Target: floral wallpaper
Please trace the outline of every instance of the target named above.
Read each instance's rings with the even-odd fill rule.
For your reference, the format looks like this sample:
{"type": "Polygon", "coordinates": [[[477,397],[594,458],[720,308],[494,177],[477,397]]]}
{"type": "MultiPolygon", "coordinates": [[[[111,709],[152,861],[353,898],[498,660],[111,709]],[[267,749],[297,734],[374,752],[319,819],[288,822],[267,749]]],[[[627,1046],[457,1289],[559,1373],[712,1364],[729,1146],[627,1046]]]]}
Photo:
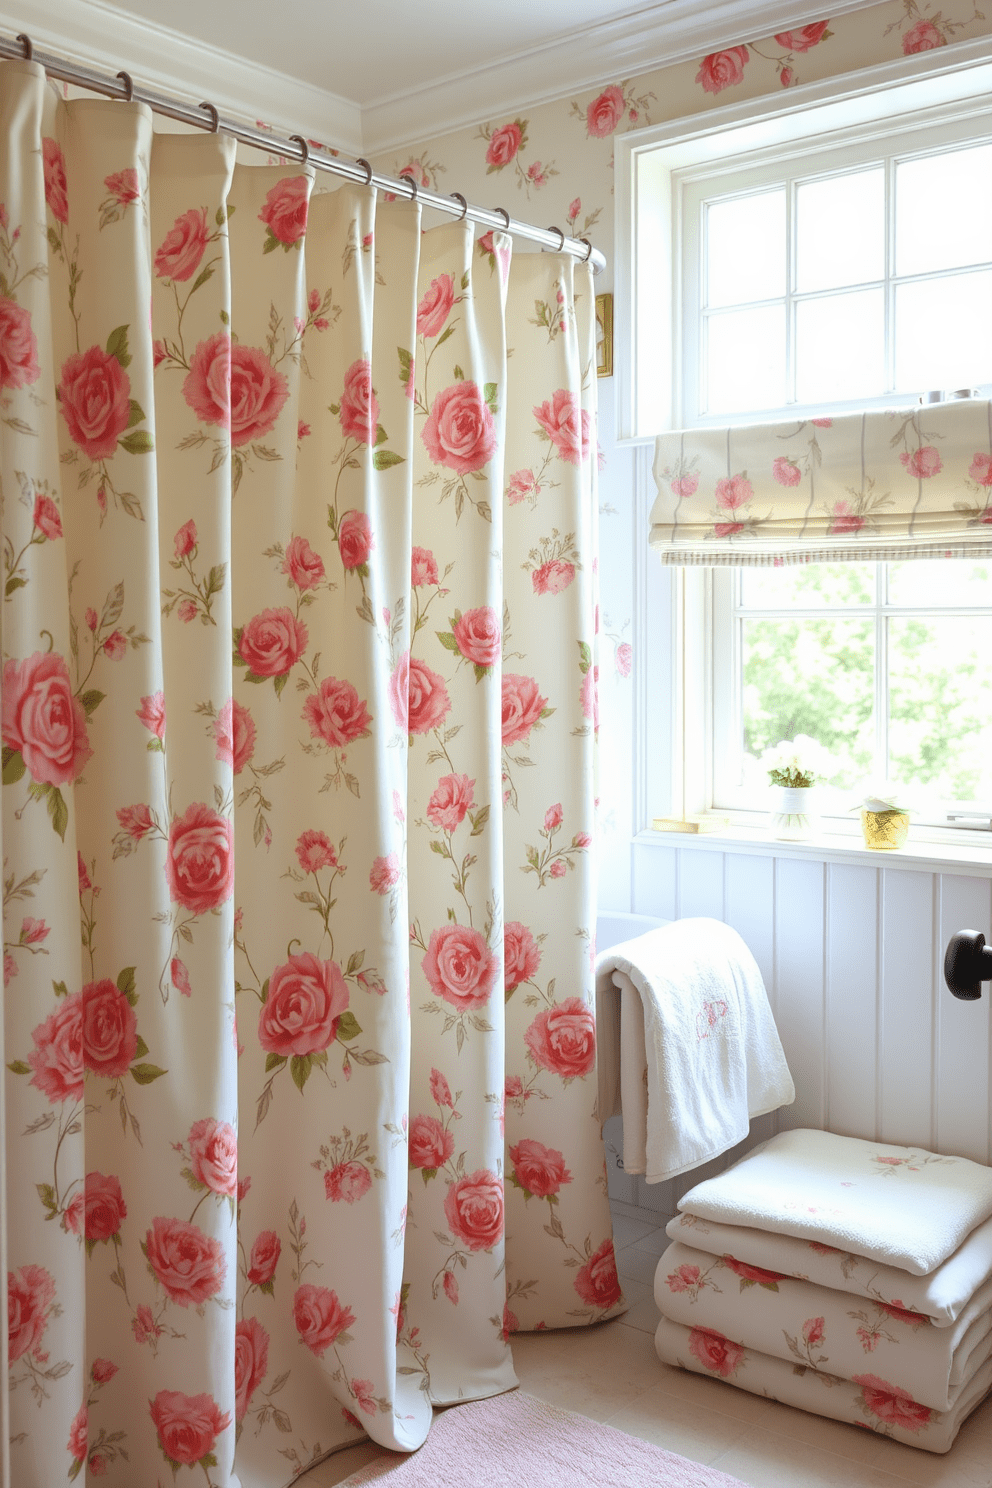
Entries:
{"type": "MultiPolygon", "coordinates": [[[[378,157],[373,164],[387,173],[409,175],[441,192],[458,190],[475,202],[505,206],[514,215],[557,225],[572,236],[585,236],[607,256],[607,268],[596,282],[597,292],[613,291],[614,216],[613,203],[614,135],[809,83],[992,33],[992,20],[970,0],[888,0],[839,17],[803,23],[799,4],[795,24],[761,40],[741,44],[733,35],[707,55],[633,76],[604,76],[596,87],[550,102],[534,104],[378,157]]],[[[632,452],[615,445],[613,434],[613,379],[600,381],[600,536],[601,632],[600,825],[603,831],[600,867],[601,908],[629,908],[630,838],[638,824],[633,821],[633,676],[639,639],[634,633],[632,599],[635,552],[643,537],[635,522],[632,452]]]]}

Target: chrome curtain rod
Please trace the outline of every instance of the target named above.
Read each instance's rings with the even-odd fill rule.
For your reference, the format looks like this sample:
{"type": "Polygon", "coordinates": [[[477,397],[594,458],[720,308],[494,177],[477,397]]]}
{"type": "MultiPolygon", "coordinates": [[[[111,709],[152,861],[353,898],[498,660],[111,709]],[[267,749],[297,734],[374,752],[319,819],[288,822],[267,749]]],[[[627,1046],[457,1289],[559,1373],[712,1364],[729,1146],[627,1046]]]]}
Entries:
{"type": "Polygon", "coordinates": [[[221,117],[215,106],[206,101],[198,107],[136,87],[128,73],[121,71],[114,78],[73,64],[52,54],[36,51],[29,37],[22,32],[12,41],[0,36],[0,57],[37,62],[49,76],[111,98],[144,103],[155,112],[200,129],[217,133],[220,129],[249,146],[288,157],[352,181],[369,184],[452,215],[538,243],[543,248],[567,253],[591,264],[596,274],[606,268],[605,256],[585,238],[577,239],[565,235],[557,226],[545,229],[511,218],[504,208],[489,208],[468,204],[460,192],[447,196],[422,187],[408,177],[393,178],[377,174],[365,159],[349,160],[327,154],[323,150],[309,146],[301,134],[285,138],[221,117]]]}

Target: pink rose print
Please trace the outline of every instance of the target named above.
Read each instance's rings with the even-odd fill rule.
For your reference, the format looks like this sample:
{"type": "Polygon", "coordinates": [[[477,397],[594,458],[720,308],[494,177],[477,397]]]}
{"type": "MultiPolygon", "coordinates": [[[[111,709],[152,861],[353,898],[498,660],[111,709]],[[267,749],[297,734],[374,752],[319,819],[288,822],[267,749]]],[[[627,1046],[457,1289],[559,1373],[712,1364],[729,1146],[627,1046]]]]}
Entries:
{"type": "Polygon", "coordinates": [[[159,691],[151,695],[141,698],[141,707],[136,711],[136,715],[145,727],[158,739],[164,739],[166,723],[166,712],[163,692],[159,691]]]}
{"type": "Polygon", "coordinates": [[[19,940],[21,945],[31,945],[43,942],[50,933],[50,928],[43,919],[39,919],[32,917],[25,917],[22,922],[19,940]]]}
{"type": "Polygon", "coordinates": [[[449,774],[441,778],[428,803],[426,814],[432,825],[446,832],[453,832],[462,822],[467,812],[474,804],[474,780],[463,774],[449,774]]]}
{"type": "Polygon", "coordinates": [[[575,394],[567,389],[560,389],[554,392],[551,399],[533,408],[533,415],[552,443],[559,457],[566,462],[577,466],[590,455],[590,416],[588,410],[581,409],[575,394]]]}
{"type": "Polygon", "coordinates": [[[707,55],[701,62],[695,80],[707,92],[715,94],[742,81],[745,66],[749,59],[749,53],[746,46],[735,46],[724,51],[707,55]]]}
{"type": "Polygon", "coordinates": [[[796,463],[785,456],[780,456],[773,459],[772,474],[775,481],[784,487],[794,487],[798,485],[801,479],[801,470],[796,463]]]}
{"type": "Polygon", "coordinates": [[[430,338],[436,337],[440,332],[455,302],[454,283],[450,274],[443,274],[434,278],[418,304],[416,327],[417,334],[430,338]]]}
{"type": "Polygon", "coordinates": [[[152,1270],[172,1301],[183,1307],[199,1306],[221,1291],[226,1271],[226,1262],[222,1245],[189,1222],[174,1218],[156,1217],[146,1234],[143,1248],[152,1270]]]}
{"type": "Polygon", "coordinates": [[[298,420],[297,429],[297,442],[300,443],[304,439],[310,436],[312,432],[312,428],[310,424],[303,420],[298,420]]]}
{"type": "Polygon", "coordinates": [[[699,1267],[691,1265],[683,1264],[665,1278],[666,1284],[671,1292],[678,1294],[691,1290],[698,1285],[701,1275],[699,1267]]]}
{"type": "Polygon", "coordinates": [[[410,1121],[408,1154],[410,1166],[419,1169],[436,1171],[452,1156],[454,1149],[454,1137],[436,1118],[428,1115],[417,1115],[410,1121]]]}
{"type": "Polygon", "coordinates": [[[231,428],[230,386],[231,380],[231,343],[228,331],[221,331],[196,345],[190,363],[190,370],[184,381],[182,391],[184,400],[201,422],[216,425],[226,430],[231,428]]]}
{"type": "Polygon", "coordinates": [[[252,759],[256,740],[256,728],[249,709],[234,699],[227,699],[211,727],[216,743],[215,759],[232,765],[234,775],[240,774],[252,759]]]}
{"type": "Polygon", "coordinates": [[[8,1292],[8,1361],[12,1364],[27,1353],[36,1358],[41,1358],[41,1344],[55,1296],[55,1281],[45,1268],[30,1264],[7,1274],[8,1292]]]}
{"type": "Polygon", "coordinates": [[[716,485],[716,501],[718,506],[727,511],[736,511],[747,504],[753,497],[753,488],[749,480],[742,473],[726,479],[719,480],[716,485]]]}
{"type": "Polygon", "coordinates": [[[193,208],[177,217],[154,257],[154,269],[158,277],[183,282],[188,281],[198,270],[204,254],[208,240],[206,209],[193,208]]]}
{"type": "Polygon", "coordinates": [[[311,547],[305,538],[295,535],[288,544],[281,572],[288,575],[294,585],[302,592],[316,589],[325,578],[325,568],[322,559],[311,547]]]}
{"type": "Polygon", "coordinates": [[[285,376],[274,367],[263,350],[239,343],[232,345],[227,331],[218,333],[197,345],[190,361],[190,370],[183,384],[183,397],[199,421],[230,430],[232,447],[238,448],[269,432],[274,426],[288,395],[288,384],[285,376]]]}
{"type": "Polygon", "coordinates": [[[342,1306],[334,1290],[310,1284],[304,1284],[298,1288],[294,1296],[293,1305],[294,1320],[300,1339],[316,1357],[322,1357],[326,1351],[357,1319],[348,1307],[342,1306]]]}
{"type": "Polygon", "coordinates": [[[741,1262],[729,1255],[724,1255],[722,1259],[725,1265],[738,1276],[744,1280],[766,1285],[774,1284],[786,1278],[783,1273],[778,1273],[741,1262]]]}
{"type": "Polygon", "coordinates": [[[400,664],[401,669],[405,661],[408,668],[408,712],[405,720],[410,734],[423,734],[439,726],[448,714],[451,704],[443,678],[417,658],[407,658],[406,654],[400,664]]]}
{"type": "Polygon", "coordinates": [[[132,1322],[132,1330],[136,1341],[139,1345],[160,1337],[163,1331],[162,1327],[156,1323],[150,1308],[144,1304],[139,1304],[136,1310],[136,1315],[132,1322]]]}
{"type": "Polygon", "coordinates": [[[992,455],[981,453],[976,453],[968,472],[970,477],[978,483],[987,487],[992,486],[992,455]]]}
{"type": "Polygon", "coordinates": [[[77,869],[79,894],[81,898],[83,893],[89,891],[93,886],[81,855],[77,850],[77,869]]]}
{"type": "Polygon", "coordinates": [[[63,225],[68,221],[67,186],[64,154],[55,140],[49,137],[43,137],[42,144],[44,187],[46,202],[54,218],[63,225]]]}
{"type": "Polygon", "coordinates": [[[932,1409],[916,1402],[908,1391],[871,1374],[852,1376],[854,1383],[861,1385],[864,1403],[869,1412],[884,1422],[901,1428],[915,1434],[930,1424],[935,1413],[932,1409]]]}
{"type": "Polygon", "coordinates": [[[824,21],[807,25],[799,29],[775,34],[775,39],[784,50],[796,53],[805,53],[826,38],[829,21],[824,21]]]}
{"type": "Polygon", "coordinates": [[[821,1317],[807,1319],[802,1325],[802,1335],[804,1340],[811,1349],[822,1343],[825,1332],[825,1319],[821,1317]]]}
{"type": "Polygon", "coordinates": [[[453,1108],[453,1100],[448,1082],[444,1075],[435,1068],[432,1068],[429,1082],[432,1097],[436,1104],[443,1107],[453,1108]]]}
{"type": "Polygon", "coordinates": [[[616,670],[619,676],[625,678],[630,675],[632,667],[632,645],[627,642],[621,642],[615,649],[614,658],[616,670]]]}
{"type": "Polygon", "coordinates": [[[546,1147],[532,1139],[523,1139],[508,1151],[515,1168],[515,1175],[522,1188],[534,1197],[543,1198],[557,1194],[562,1186],[572,1181],[572,1176],[565,1166],[564,1155],[560,1152],[546,1147]]]}
{"type": "Polygon", "coordinates": [[[336,849],[324,832],[310,829],[303,832],[298,839],[295,850],[300,865],[304,872],[315,873],[327,867],[339,867],[336,849]]]}
{"type": "Polygon", "coordinates": [[[237,1190],[237,1139],[235,1131],[229,1123],[209,1118],[194,1123],[189,1134],[191,1168],[195,1178],[213,1192],[234,1197],[237,1190]]]}
{"type": "Polygon", "coordinates": [[[399,883],[401,876],[401,870],[398,858],[394,852],[387,855],[375,858],[370,871],[370,887],[372,891],[382,895],[386,894],[399,883]]]}
{"type": "Polygon", "coordinates": [[[459,1012],[480,1008],[488,1002],[498,971],[498,959],[488,946],[480,932],[471,927],[449,923],[432,932],[427,951],[421,962],[422,968],[433,993],[447,1002],[459,1012]]]}
{"type": "Polygon", "coordinates": [[[412,587],[422,587],[426,585],[436,585],[439,581],[437,563],[431,550],[417,546],[412,547],[411,580],[412,587]]]}
{"type": "Polygon", "coordinates": [[[309,724],[311,735],[334,748],[343,748],[357,739],[369,736],[372,719],[367,710],[366,702],[360,698],[353,684],[329,676],[321,682],[317,694],[309,696],[305,701],[301,716],[309,724]]]}
{"type": "Polygon", "coordinates": [[[234,847],[232,822],[204,803],[193,803],[182,816],[174,818],[170,826],[165,871],[171,899],[197,916],[218,907],[232,896],[234,877],[234,847]]]}
{"type": "Polygon", "coordinates": [[[170,975],[172,984],[181,995],[188,997],[192,996],[192,990],[187,969],[183,961],[179,957],[174,957],[171,962],[170,969],[170,975]]]}
{"type": "Polygon", "coordinates": [[[544,822],[544,830],[549,833],[556,830],[561,827],[564,818],[561,804],[557,803],[546,811],[544,822]]]}
{"type": "Polygon", "coordinates": [[[699,478],[695,473],[674,478],[670,483],[671,490],[676,497],[683,499],[693,496],[698,488],[699,478]]]}
{"type": "Polygon", "coordinates": [[[520,149],[523,137],[520,125],[514,121],[498,128],[491,135],[485,157],[487,166],[496,169],[501,169],[512,161],[520,149]]]}
{"type": "Polygon", "coordinates": [[[625,105],[622,91],[617,85],[610,85],[589,104],[587,111],[587,128],[589,136],[603,138],[613,134],[623,117],[625,110],[625,105]]]}
{"type": "Polygon", "coordinates": [[[852,534],[861,530],[865,525],[865,518],[853,511],[849,502],[845,499],[839,499],[834,504],[831,515],[831,521],[828,530],[830,535],[852,534]]]}
{"type": "Polygon", "coordinates": [[[20,753],[29,774],[35,782],[58,787],[75,781],[91,755],[83,706],[74,695],[66,663],[57,653],[36,652],[22,662],[12,659],[3,663],[2,734],[4,744],[20,753]]]}
{"type": "Polygon", "coordinates": [[[944,466],[939,452],[934,446],[923,446],[915,451],[901,453],[899,457],[900,462],[910,475],[922,479],[927,479],[939,473],[944,466]]]}
{"type": "Polygon", "coordinates": [[[134,167],[126,167],[120,171],[107,176],[104,181],[104,186],[120,205],[124,206],[140,199],[140,189],[137,172],[134,167]]]}
{"type": "Polygon", "coordinates": [[[325,1197],[334,1202],[342,1201],[352,1204],[358,1201],[371,1187],[372,1177],[367,1167],[360,1162],[351,1161],[340,1163],[324,1173],[325,1197]]]}
{"type": "Polygon", "coordinates": [[[237,644],[238,654],[254,676],[275,677],[285,675],[300,658],[305,650],[308,639],[308,629],[286,606],[275,609],[266,609],[250,619],[243,628],[237,644]]]}
{"type": "Polygon", "coordinates": [[[134,1011],[127,998],[110,979],[104,979],[84,985],[81,992],[83,1056],[85,1068],[100,1076],[115,1080],[125,1075],[137,1052],[137,1025],[134,1011]]]}
{"type": "Polygon", "coordinates": [[[504,1201],[502,1180],[494,1173],[485,1169],[480,1169],[450,1185],[444,1201],[444,1209],[449,1227],[455,1239],[471,1251],[489,1250],[502,1238],[504,1225],[504,1201]]]}
{"type": "Polygon", "coordinates": [[[310,180],[306,175],[280,180],[267,194],[264,205],[258,215],[259,220],[265,223],[275,241],[289,247],[300,242],[304,235],[307,223],[310,180]]]}
{"type": "Polygon", "coordinates": [[[105,641],[102,648],[108,658],[115,661],[123,660],[127,650],[127,637],[119,630],[115,630],[105,641]]]}
{"type": "Polygon", "coordinates": [[[540,694],[536,680],[522,675],[504,672],[502,676],[502,743],[504,747],[527,738],[547,704],[547,699],[540,694]]]}
{"type": "Polygon", "coordinates": [[[559,594],[569,587],[575,577],[575,565],[561,558],[550,560],[531,572],[534,593],[539,595],[548,594],[559,594]]]}
{"type": "Polygon", "coordinates": [[[371,383],[371,367],[367,360],[359,359],[350,366],[345,375],[344,386],[340,402],[340,423],[344,436],[354,438],[364,444],[373,445],[376,441],[379,418],[379,406],[371,383]]]}
{"type": "Polygon", "coordinates": [[[206,1393],[190,1396],[176,1391],[160,1390],[149,1404],[149,1411],[157,1432],[160,1447],[168,1462],[191,1467],[213,1453],[217,1438],[230,1424],[230,1415],[222,1412],[212,1396],[206,1393]]]}
{"type": "Polygon", "coordinates": [[[551,864],[549,871],[551,878],[560,879],[565,877],[567,870],[565,862],[558,860],[551,864]]]}
{"type": "Polygon", "coordinates": [[[594,1308],[606,1310],[621,1300],[622,1292],[617,1271],[612,1239],[607,1239],[576,1273],[573,1285],[582,1301],[594,1308]]]}
{"type": "Polygon", "coordinates": [[[67,1228],[93,1242],[107,1242],[119,1235],[127,1210],[118,1177],[94,1171],[86,1174],[83,1194],[78,1192],[67,1207],[65,1215],[67,1228]]]}
{"type": "Polygon", "coordinates": [[[271,972],[265,1003],[260,1011],[258,1037],[264,1050],[286,1057],[308,1055],[327,1048],[336,1036],[339,1018],[349,1005],[348,989],[338,964],[333,961],[321,961],[310,952],[290,956],[288,961],[271,972]]]}
{"type": "Polygon", "coordinates": [[[580,690],[580,701],[584,718],[593,722],[595,728],[599,727],[598,700],[598,681],[599,669],[597,665],[588,669],[584,675],[580,690]]]}
{"type": "Polygon", "coordinates": [[[63,364],[58,391],[59,405],[72,439],[91,460],[98,461],[114,455],[119,437],[127,428],[131,415],[129,379],[118,358],[95,345],[83,352],[70,355],[63,364]]]}
{"type": "Polygon", "coordinates": [[[490,460],[496,448],[497,436],[493,415],[474,381],[463,380],[455,383],[438,394],[421,433],[426,450],[432,461],[462,475],[479,470],[490,460]]]}
{"type": "Polygon", "coordinates": [[[55,1011],[32,1031],[32,1037],[35,1047],[28,1053],[28,1062],[34,1072],[29,1083],[41,1091],[53,1103],[82,1099],[84,1089],[82,993],[75,993],[60,1001],[55,1011]]]}
{"type": "MultiPolygon", "coordinates": [[[[504,1305],[501,1330],[500,1331],[502,1339],[504,1343],[508,1342],[510,1335],[519,1330],[519,1321],[516,1315],[510,1310],[508,1306],[504,1305]]],[[[538,1324],[538,1328],[542,1328],[544,1324],[538,1324]]]]}
{"type": "Polygon", "coordinates": [[[453,1273],[445,1270],[443,1280],[443,1286],[445,1294],[453,1305],[458,1305],[459,1295],[459,1291],[457,1281],[453,1273]]]}
{"type": "Polygon", "coordinates": [[[270,1283],[273,1279],[281,1251],[281,1242],[274,1231],[268,1230],[259,1233],[252,1248],[247,1275],[247,1279],[251,1285],[264,1286],[270,1283]]]}
{"type": "Polygon", "coordinates": [[[119,1370],[119,1366],[106,1359],[96,1358],[91,1368],[91,1377],[96,1384],[103,1384],[109,1382],[119,1370]]]}
{"type": "Polygon", "coordinates": [[[234,1360],[235,1382],[235,1418],[241,1421],[246,1414],[254,1393],[264,1378],[268,1362],[269,1334],[254,1316],[237,1321],[235,1332],[235,1353],[234,1360]]]}
{"type": "Polygon", "coordinates": [[[589,1074],[595,1066],[596,1034],[595,1020],[588,1006],[580,998],[572,996],[559,1004],[538,1014],[525,1032],[525,1041],[535,1064],[567,1079],[589,1074]]]}
{"type": "Polygon", "coordinates": [[[519,922],[507,922],[504,927],[504,981],[505,991],[508,996],[522,983],[535,975],[541,963],[541,951],[530,930],[519,922]]]}
{"type": "Polygon", "coordinates": [[[360,568],[368,564],[369,556],[375,545],[369,518],[364,514],[354,509],[345,513],[340,522],[338,529],[338,540],[340,555],[344,568],[349,571],[360,568]]]}
{"type": "Polygon", "coordinates": [[[177,617],[185,624],[189,624],[196,618],[198,611],[196,601],[186,598],[181,601],[177,609],[177,617]]]}
{"type": "Polygon", "coordinates": [[[533,493],[536,497],[542,489],[536,481],[532,469],[521,469],[511,475],[506,493],[507,501],[509,505],[518,504],[533,493]]]}
{"type": "Polygon", "coordinates": [[[730,1341],[717,1331],[705,1328],[692,1328],[689,1335],[689,1350],[703,1365],[707,1369],[725,1379],[731,1378],[736,1372],[745,1357],[745,1351],[743,1347],[730,1341]]]}
{"type": "Polygon", "coordinates": [[[904,55],[910,55],[937,48],[946,44],[946,37],[931,20],[920,20],[902,37],[902,48],[904,55]]]}
{"type": "Polygon", "coordinates": [[[0,388],[20,389],[36,382],[40,374],[37,342],[32,326],[29,312],[7,296],[0,295],[0,388]]]}
{"type": "Polygon", "coordinates": [[[197,545],[197,529],[194,521],[190,519],[177,531],[174,541],[175,558],[180,560],[194,552],[197,545]]]}
{"type": "Polygon", "coordinates": [[[85,1402],[79,1409],[71,1424],[67,1449],[77,1461],[81,1461],[87,1456],[88,1434],[88,1410],[85,1402]]]}
{"type": "Polygon", "coordinates": [[[499,616],[490,605],[464,611],[453,623],[453,634],[460,654],[476,666],[490,667],[499,659],[501,652],[501,630],[499,616]]]}

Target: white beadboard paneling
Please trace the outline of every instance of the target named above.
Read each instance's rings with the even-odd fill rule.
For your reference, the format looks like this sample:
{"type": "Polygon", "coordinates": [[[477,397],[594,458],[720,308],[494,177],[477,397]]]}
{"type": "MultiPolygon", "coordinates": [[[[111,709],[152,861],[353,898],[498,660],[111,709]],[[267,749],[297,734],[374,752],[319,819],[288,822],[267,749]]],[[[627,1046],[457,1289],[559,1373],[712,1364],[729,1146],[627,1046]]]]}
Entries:
{"type": "Polygon", "coordinates": [[[824,939],[823,908],[825,867],[821,862],[779,858],[775,865],[775,952],[776,966],[774,1011],[779,1032],[796,1087],[796,1102],[779,1114],[781,1128],[809,1127],[822,1128],[825,1124],[824,1039],[824,939]]]}
{"type": "Polygon", "coordinates": [[[934,1031],[933,1027],[934,905],[936,882],[932,874],[913,874],[886,868],[882,870],[881,917],[882,946],[880,1000],[879,1094],[879,1139],[898,1144],[932,1146],[935,1139],[933,1121],[934,1031]]]}
{"type": "Polygon", "coordinates": [[[723,869],[723,854],[679,852],[678,877],[678,908],[679,918],[706,916],[720,920],[724,918],[723,869]]]}
{"type": "Polygon", "coordinates": [[[635,843],[632,849],[634,866],[632,892],[632,912],[668,919],[676,918],[677,854],[675,848],[648,846],[635,843]]]}
{"type": "Polygon", "coordinates": [[[875,1138],[876,1108],[877,1015],[878,870],[845,865],[828,865],[827,876],[826,914],[825,1047],[827,1077],[825,1123],[827,1129],[845,1135],[875,1138]]]}
{"type": "Polygon", "coordinates": [[[989,1140],[990,1016],[987,984],[980,1002],[965,1002],[953,997],[944,984],[942,970],[944,948],[952,933],[963,928],[978,929],[992,937],[992,895],[988,881],[942,874],[939,889],[938,939],[933,951],[938,992],[936,1010],[936,1112],[935,1145],[940,1152],[959,1154],[985,1163],[992,1161],[989,1140]]]}
{"type": "Polygon", "coordinates": [[[724,857],[725,869],[725,919],[742,937],[754,955],[771,998],[774,988],[774,858],[729,854],[724,857]]]}

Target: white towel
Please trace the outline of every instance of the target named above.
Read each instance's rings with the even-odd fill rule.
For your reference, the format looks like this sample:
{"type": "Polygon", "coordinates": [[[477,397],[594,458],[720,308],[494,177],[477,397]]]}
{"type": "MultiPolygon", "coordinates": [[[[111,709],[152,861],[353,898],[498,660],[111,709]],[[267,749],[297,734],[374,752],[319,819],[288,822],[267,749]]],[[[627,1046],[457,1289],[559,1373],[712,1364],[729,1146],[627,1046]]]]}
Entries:
{"type": "Polygon", "coordinates": [[[597,959],[597,1021],[599,1044],[599,1114],[602,1121],[622,1109],[624,1121],[624,1168],[630,1173],[644,1173],[648,1182],[660,1182],[687,1171],[728,1150],[747,1135],[750,1119],[794,1101],[795,1091],[758,967],[740,935],[719,921],[701,918],[680,920],[608,950],[597,959]]]}
{"type": "Polygon", "coordinates": [[[753,1150],[724,1173],[700,1183],[679,1201],[679,1210],[720,1222],[791,1235],[862,1255],[921,1276],[939,1267],[977,1226],[992,1215],[992,1169],[970,1160],[800,1128],[779,1134],[753,1150]]]}

